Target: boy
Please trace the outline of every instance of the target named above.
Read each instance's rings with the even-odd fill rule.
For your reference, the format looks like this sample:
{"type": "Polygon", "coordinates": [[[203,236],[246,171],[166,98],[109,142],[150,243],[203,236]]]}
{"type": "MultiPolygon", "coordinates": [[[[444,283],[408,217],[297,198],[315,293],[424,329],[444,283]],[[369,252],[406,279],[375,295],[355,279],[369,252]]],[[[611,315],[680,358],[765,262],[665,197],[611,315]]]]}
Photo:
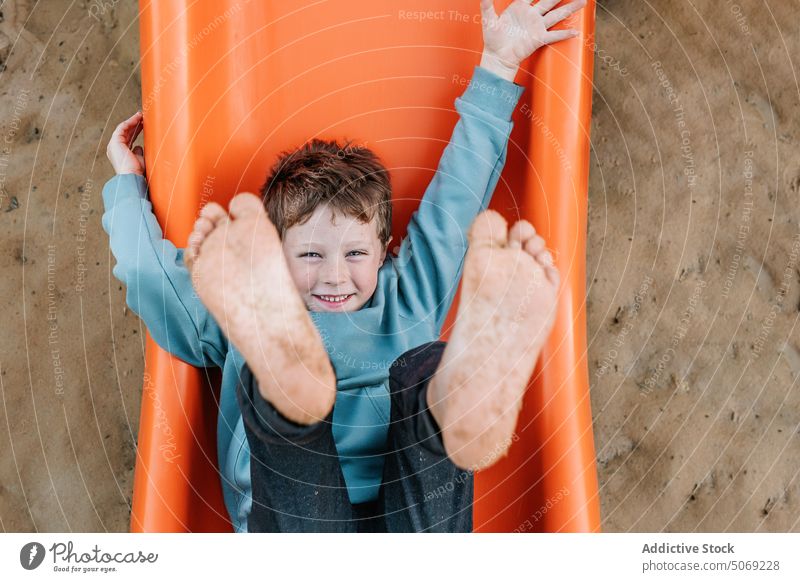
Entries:
{"type": "Polygon", "coordinates": [[[104,187],[105,225],[117,263],[113,273],[128,285],[128,304],[142,317],[159,345],[194,366],[223,366],[218,445],[226,502],[237,531],[250,531],[471,530],[472,481],[455,466],[471,469],[491,465],[509,444],[521,397],[542,343],[550,329],[558,277],[541,239],[525,221],[508,230],[500,215],[479,212],[487,206],[503,165],[513,110],[523,89],[512,83],[520,62],[542,45],[574,36],[574,32],[546,30],[582,7],[582,1],[553,10],[558,1],[515,2],[498,18],[490,0],[482,0],[485,50],[470,87],[455,104],[461,118],[417,213],[412,219],[398,257],[389,257],[390,191],[386,171],[369,151],[351,151],[316,141],[277,162],[263,192],[269,219],[259,198],[241,194],[231,201],[230,216],[216,203],[203,208],[185,253],[164,240],[147,201],[142,149],[128,149],[140,131],[140,113],[118,127],[107,151],[118,175],[104,187]],[[436,341],[454,293],[465,254],[464,233],[474,220],[465,270],[462,306],[448,350],[436,341]],[[427,499],[429,492],[444,485],[448,495],[427,499]],[[291,175],[292,163],[312,173],[291,175]],[[192,296],[192,279],[203,302],[192,296]],[[484,281],[502,284],[494,291],[484,281]]]}

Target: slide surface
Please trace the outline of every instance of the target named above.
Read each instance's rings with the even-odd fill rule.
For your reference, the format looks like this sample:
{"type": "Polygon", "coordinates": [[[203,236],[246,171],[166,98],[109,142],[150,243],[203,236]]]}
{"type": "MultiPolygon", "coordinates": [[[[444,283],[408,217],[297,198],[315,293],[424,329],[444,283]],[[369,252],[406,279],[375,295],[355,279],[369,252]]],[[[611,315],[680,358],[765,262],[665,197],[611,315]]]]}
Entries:
{"type": "MultiPolygon", "coordinates": [[[[184,247],[200,205],[212,200],[225,204],[237,192],[258,190],[277,154],[313,138],[349,138],[374,150],[391,171],[395,198],[394,237],[398,241],[430,178],[458,118],[452,102],[463,92],[483,49],[478,1],[412,0],[297,0],[290,2],[169,0],[140,0],[142,95],[148,175],[154,208],[167,238],[184,247]]],[[[568,24],[582,32],[578,38],[538,51],[516,78],[526,89],[515,113],[507,163],[491,206],[511,221],[526,217],[544,235],[554,253],[563,279],[556,324],[528,390],[510,454],[476,477],[474,531],[598,531],[599,509],[589,394],[585,322],[585,245],[594,34],[594,1],[587,4],[568,24]]],[[[132,532],[231,531],[223,503],[216,459],[217,373],[193,368],[169,356],[148,338],[131,526],[132,532]]],[[[498,13],[510,3],[506,0],[495,2],[498,13]]]]}

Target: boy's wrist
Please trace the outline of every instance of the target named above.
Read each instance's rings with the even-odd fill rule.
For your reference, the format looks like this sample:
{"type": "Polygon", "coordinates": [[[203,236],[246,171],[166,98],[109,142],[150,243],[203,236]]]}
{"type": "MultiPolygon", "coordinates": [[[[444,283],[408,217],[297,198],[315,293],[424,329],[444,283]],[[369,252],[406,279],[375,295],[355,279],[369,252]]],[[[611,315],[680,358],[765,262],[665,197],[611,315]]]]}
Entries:
{"type": "Polygon", "coordinates": [[[118,202],[124,199],[129,198],[147,199],[148,187],[146,179],[143,175],[132,173],[125,174],[117,174],[108,181],[103,188],[102,195],[106,210],[110,209],[118,202]]]}
{"type": "Polygon", "coordinates": [[[492,71],[477,65],[474,69],[472,78],[466,90],[460,98],[504,121],[510,121],[520,97],[524,90],[522,86],[501,77],[492,71]]]}
{"type": "Polygon", "coordinates": [[[480,66],[483,68],[508,81],[513,82],[519,69],[519,64],[514,64],[508,61],[502,59],[496,55],[488,51],[483,51],[480,66]]]}

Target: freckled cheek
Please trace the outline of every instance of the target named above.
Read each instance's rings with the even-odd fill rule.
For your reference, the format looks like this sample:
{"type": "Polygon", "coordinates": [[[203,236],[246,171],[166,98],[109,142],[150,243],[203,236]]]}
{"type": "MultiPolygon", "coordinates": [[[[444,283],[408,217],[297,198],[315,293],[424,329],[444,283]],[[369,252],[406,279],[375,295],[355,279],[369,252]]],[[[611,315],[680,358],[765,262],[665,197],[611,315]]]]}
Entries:
{"type": "Polygon", "coordinates": [[[318,269],[314,267],[310,267],[305,269],[303,279],[306,291],[306,292],[310,292],[316,284],[318,276],[318,269]]]}
{"type": "Polygon", "coordinates": [[[355,283],[357,288],[360,293],[368,296],[373,293],[377,285],[377,270],[371,265],[365,263],[360,265],[355,269],[351,270],[351,275],[352,279],[355,283]]]}
{"type": "Polygon", "coordinates": [[[316,283],[317,269],[310,264],[294,263],[289,262],[289,269],[294,283],[301,295],[310,293],[316,283]]]}

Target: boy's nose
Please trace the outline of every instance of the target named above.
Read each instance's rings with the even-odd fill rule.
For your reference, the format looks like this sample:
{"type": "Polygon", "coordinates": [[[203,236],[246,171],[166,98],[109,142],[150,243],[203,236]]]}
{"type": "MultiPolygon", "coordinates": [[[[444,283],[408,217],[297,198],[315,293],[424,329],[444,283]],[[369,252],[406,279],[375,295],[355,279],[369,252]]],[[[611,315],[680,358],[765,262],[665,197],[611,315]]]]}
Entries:
{"type": "Polygon", "coordinates": [[[346,281],[346,269],[336,261],[332,261],[327,263],[321,273],[321,277],[323,282],[328,285],[338,285],[346,281]]]}

